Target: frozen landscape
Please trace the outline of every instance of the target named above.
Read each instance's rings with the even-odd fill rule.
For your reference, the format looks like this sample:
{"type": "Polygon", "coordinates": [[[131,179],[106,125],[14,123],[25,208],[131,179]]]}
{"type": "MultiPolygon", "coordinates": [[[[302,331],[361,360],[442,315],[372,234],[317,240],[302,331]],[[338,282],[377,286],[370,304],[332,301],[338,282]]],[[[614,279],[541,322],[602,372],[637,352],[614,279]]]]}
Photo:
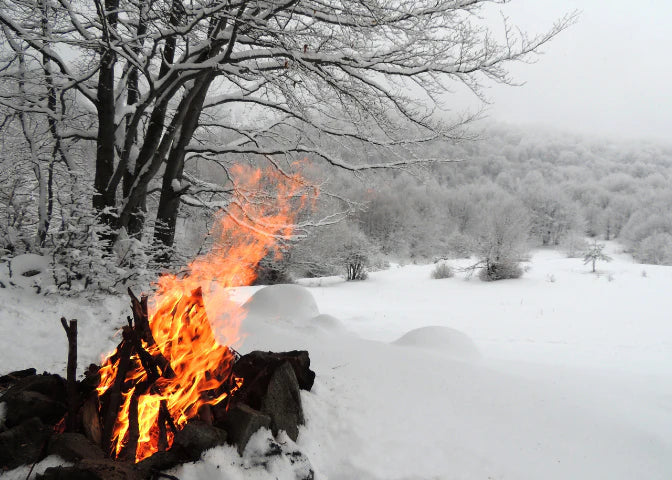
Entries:
{"type": "Polygon", "coordinates": [[[671,2],[572,0],[243,0],[57,0],[0,0],[0,480],[61,480],[72,477],[102,480],[672,480],[672,126],[671,2]]]}
{"type": "MultiPolygon", "coordinates": [[[[669,320],[672,297],[663,295],[672,280],[672,267],[636,264],[613,243],[607,246],[615,261],[599,265],[596,275],[579,259],[571,259],[553,250],[534,250],[522,279],[486,283],[458,272],[454,278],[436,280],[429,277],[434,265],[405,265],[374,273],[365,282],[346,282],[337,277],[301,280],[299,285],[238,288],[235,296],[248,310],[238,351],[308,349],[317,378],[313,391],[301,393],[307,418],[296,445],[308,457],[317,478],[342,479],[597,479],[672,478],[672,324],[669,320]]],[[[129,311],[125,297],[106,297],[92,303],[33,295],[28,288],[0,288],[0,331],[3,372],[32,366],[64,375],[67,343],[58,320],[62,315],[80,320],[80,367],[100,360],[118,341],[112,336],[129,311]]],[[[241,459],[231,446],[208,451],[201,462],[187,464],[172,473],[181,479],[295,478],[294,466],[282,456],[264,468],[254,464],[255,451],[271,434],[259,431],[241,459]]],[[[1,474],[3,479],[26,478],[27,467],[1,474]]],[[[41,464],[43,468],[59,461],[51,456],[41,464]]],[[[469,261],[452,261],[456,267],[469,261]]]]}

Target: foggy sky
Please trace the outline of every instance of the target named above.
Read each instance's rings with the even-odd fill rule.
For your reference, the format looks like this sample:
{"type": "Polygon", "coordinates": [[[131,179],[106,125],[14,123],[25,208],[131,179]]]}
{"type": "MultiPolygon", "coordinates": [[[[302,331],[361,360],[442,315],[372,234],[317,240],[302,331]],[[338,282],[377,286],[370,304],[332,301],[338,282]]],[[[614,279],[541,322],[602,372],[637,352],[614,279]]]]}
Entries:
{"type": "Polygon", "coordinates": [[[497,7],[514,23],[531,33],[542,31],[565,13],[577,10],[581,12],[577,23],[543,48],[544,53],[535,64],[515,64],[509,69],[517,81],[527,82],[522,87],[491,86],[486,93],[493,102],[487,111],[490,119],[514,124],[560,128],[574,132],[621,138],[651,138],[672,142],[672,0],[640,0],[636,2],[621,0],[513,0],[511,4],[497,7]]]}

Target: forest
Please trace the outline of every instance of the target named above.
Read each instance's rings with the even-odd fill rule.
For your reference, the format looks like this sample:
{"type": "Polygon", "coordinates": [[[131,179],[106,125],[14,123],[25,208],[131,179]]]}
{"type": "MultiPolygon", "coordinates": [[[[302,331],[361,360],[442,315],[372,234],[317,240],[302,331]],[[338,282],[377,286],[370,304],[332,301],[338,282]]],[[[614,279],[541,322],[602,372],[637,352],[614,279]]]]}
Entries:
{"type": "MultiPolygon", "coordinates": [[[[304,175],[325,192],[292,238],[285,242],[281,259],[270,254],[259,266],[259,283],[287,282],[300,277],[343,275],[350,278],[364,278],[367,270],[383,269],[388,263],[425,263],[443,259],[473,257],[479,260],[498,255],[518,263],[532,247],[560,248],[569,256],[582,257],[588,247],[588,239],[616,240],[640,263],[672,265],[672,215],[669,210],[672,199],[669,183],[672,172],[672,147],[652,142],[623,142],[547,130],[525,131],[514,126],[490,124],[483,129],[478,139],[452,143],[436,143],[423,146],[425,157],[449,160],[383,172],[356,174],[306,161],[304,175]]],[[[134,278],[151,277],[167,265],[156,261],[153,238],[127,239],[110,254],[104,249],[102,232],[83,192],[69,191],[56,194],[55,218],[60,226],[50,230],[45,247],[39,247],[35,240],[38,234],[37,183],[33,171],[20,169],[21,161],[2,169],[4,188],[0,202],[4,259],[25,253],[46,254],[63,290],[72,289],[73,279],[91,276],[89,282],[102,288],[120,288],[134,278]]],[[[188,259],[210,247],[209,232],[216,217],[211,210],[190,204],[187,196],[178,220],[172,268],[179,269],[188,259]]],[[[194,162],[187,174],[224,183],[228,180],[205,162],[194,162]]],[[[355,161],[362,163],[379,161],[373,148],[355,161]]]]}

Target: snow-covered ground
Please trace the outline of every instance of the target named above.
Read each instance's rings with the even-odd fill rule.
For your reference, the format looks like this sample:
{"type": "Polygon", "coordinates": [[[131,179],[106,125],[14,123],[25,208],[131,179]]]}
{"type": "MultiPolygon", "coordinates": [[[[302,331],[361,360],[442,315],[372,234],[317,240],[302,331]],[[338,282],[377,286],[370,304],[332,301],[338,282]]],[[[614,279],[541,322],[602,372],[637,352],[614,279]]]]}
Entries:
{"type": "MultiPolygon", "coordinates": [[[[317,377],[315,387],[302,395],[307,421],[296,444],[308,456],[318,479],[672,479],[672,302],[672,267],[640,266],[610,245],[614,262],[598,264],[599,275],[591,274],[581,260],[569,259],[554,251],[536,251],[523,279],[488,283],[462,276],[434,281],[430,276],[433,265],[409,265],[371,274],[366,282],[347,283],[337,278],[303,280],[303,286],[278,286],[259,291],[259,286],[239,289],[236,297],[251,310],[243,325],[245,337],[239,351],[308,348],[317,377]]],[[[118,341],[111,336],[128,313],[126,298],[108,298],[92,303],[38,296],[24,289],[0,288],[0,368],[2,372],[31,366],[64,374],[67,343],[59,322],[60,316],[80,319],[80,367],[97,360],[118,341]]],[[[229,446],[205,453],[204,460],[171,472],[180,478],[293,478],[293,465],[280,457],[264,469],[250,460],[269,434],[261,432],[241,460],[229,446]]]]}

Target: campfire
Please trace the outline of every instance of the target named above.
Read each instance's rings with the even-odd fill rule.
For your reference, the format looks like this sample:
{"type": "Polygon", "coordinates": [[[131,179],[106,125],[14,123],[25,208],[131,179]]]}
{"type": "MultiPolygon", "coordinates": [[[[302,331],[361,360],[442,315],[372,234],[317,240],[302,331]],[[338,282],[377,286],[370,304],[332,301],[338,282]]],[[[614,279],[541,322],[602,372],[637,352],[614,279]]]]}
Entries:
{"type": "MultiPolygon", "coordinates": [[[[295,213],[309,200],[301,192],[305,185],[300,177],[238,167],[235,171],[235,196],[226,213],[219,216],[213,234],[217,237],[210,252],[194,261],[181,274],[160,276],[154,295],[137,297],[129,290],[132,314],[121,330],[121,342],[99,367],[90,366],[84,380],[76,381],[77,322],[62,320],[69,344],[67,381],[55,375],[38,375],[29,370],[0,378],[0,388],[9,387],[0,400],[7,403],[6,433],[0,430],[0,451],[8,432],[20,442],[30,438],[37,454],[19,458],[19,462],[33,461],[54,452],[78,463],[72,468],[86,470],[105,478],[105,471],[131,468],[124,478],[145,478],[181,462],[197,460],[203,450],[225,442],[235,444],[241,453],[251,435],[261,427],[270,428],[276,436],[281,429],[295,440],[303,417],[299,389],[311,389],[314,378],[307,352],[254,352],[241,356],[231,347],[240,341],[239,326],[245,315],[240,305],[229,297],[226,289],[218,289],[217,295],[207,295],[212,283],[227,287],[251,284],[255,277],[255,269],[260,260],[274,249],[276,239],[291,236],[295,213]],[[37,396],[50,407],[47,412],[26,412],[25,398],[37,396]],[[274,203],[263,196],[274,193],[274,203]]],[[[0,468],[13,468],[18,460],[8,461],[0,453],[0,468]]]]}

